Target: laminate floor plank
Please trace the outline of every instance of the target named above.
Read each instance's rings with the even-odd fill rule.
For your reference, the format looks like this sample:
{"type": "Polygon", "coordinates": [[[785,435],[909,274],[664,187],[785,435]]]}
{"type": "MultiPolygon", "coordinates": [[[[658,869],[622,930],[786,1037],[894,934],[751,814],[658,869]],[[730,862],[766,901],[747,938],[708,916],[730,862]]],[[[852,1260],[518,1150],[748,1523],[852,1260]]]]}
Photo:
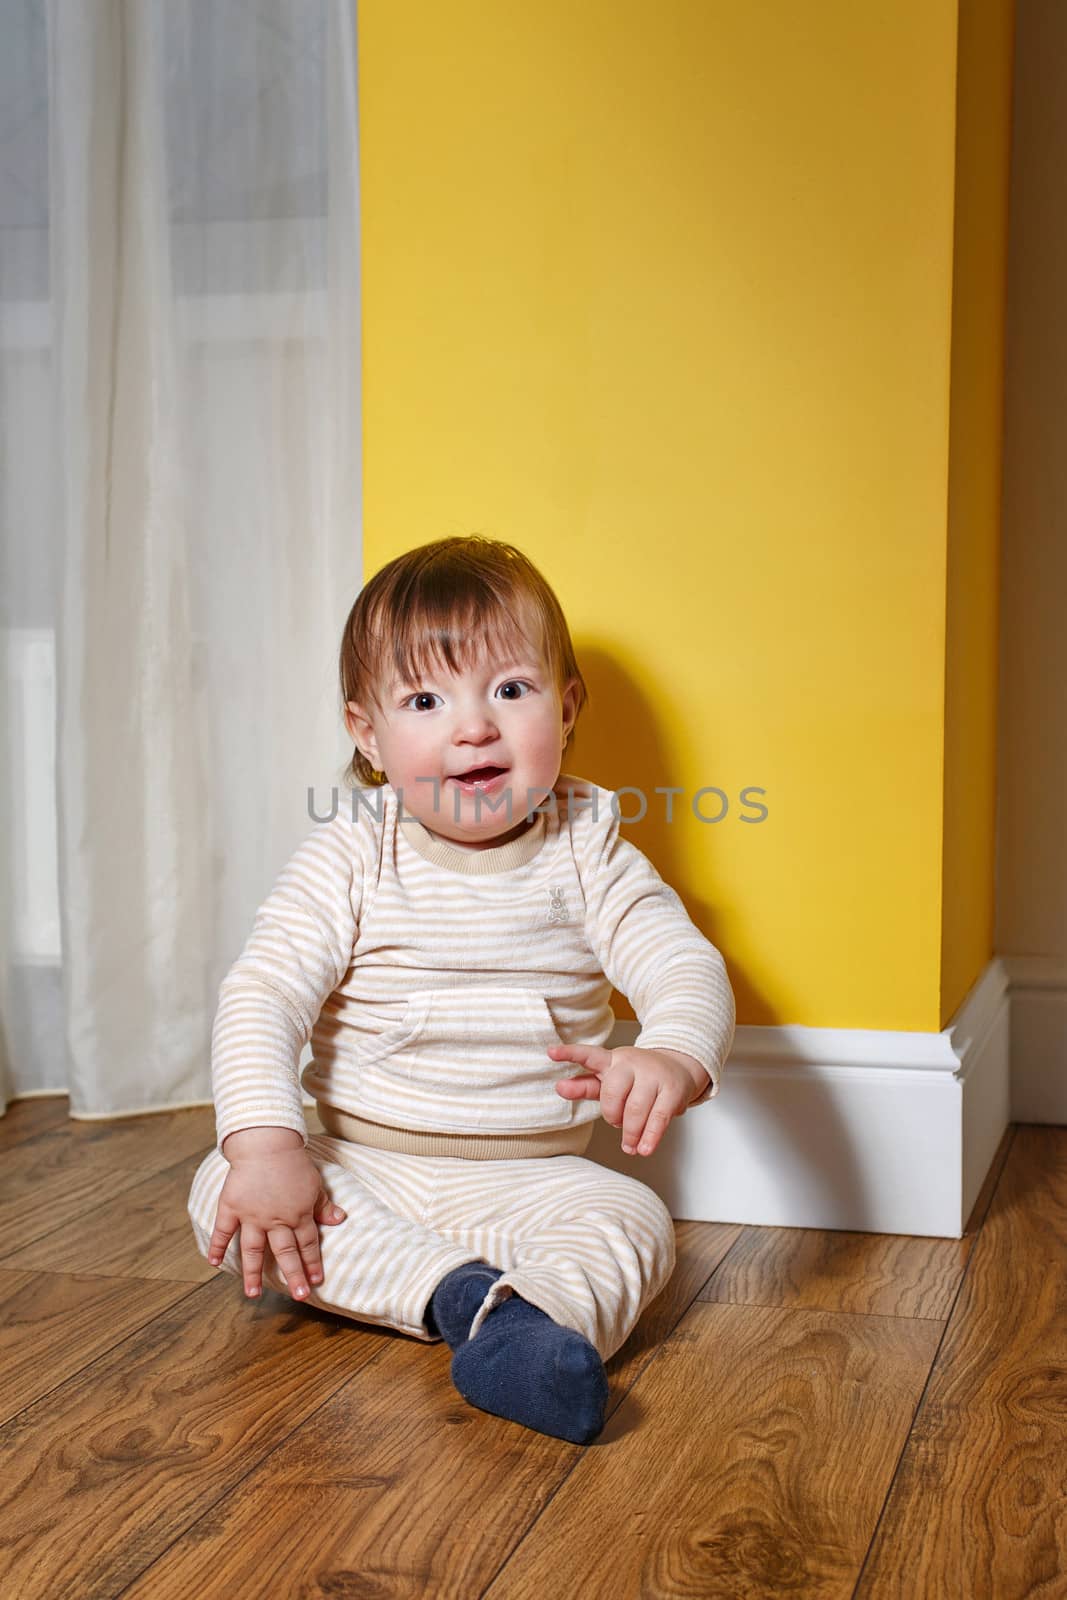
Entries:
{"type": "Polygon", "coordinates": [[[80,1272],[103,1276],[202,1283],[220,1274],[198,1251],[186,1208],[191,1182],[202,1157],[198,1153],[159,1173],[135,1175],[137,1180],[106,1201],[99,1192],[100,1202],[90,1211],[9,1254],[0,1257],[0,1265],[57,1272],[80,1272]]]}
{"type": "Polygon", "coordinates": [[[742,1231],[740,1225],[679,1221],[675,1223],[676,1261],[674,1273],[663,1291],[646,1308],[627,1341],[606,1364],[610,1391],[607,1415],[611,1415],[666,1337],[671,1332],[728,1253],[742,1231]]]}
{"type": "Polygon", "coordinates": [[[191,1291],[188,1284],[167,1282],[155,1284],[76,1275],[0,1270],[0,1424],[58,1385],[191,1291]]]}
{"type": "Polygon", "coordinates": [[[863,1315],[908,1316],[943,1322],[947,1318],[964,1273],[974,1238],[960,1240],[850,1232],[747,1226],[710,1282],[701,1290],[699,1298],[707,1302],[817,1309],[863,1315]]]}
{"type": "Polygon", "coordinates": [[[3,1263],[18,1268],[22,1263],[13,1257],[38,1239],[84,1217],[106,1197],[119,1194],[144,1180],[148,1174],[135,1170],[110,1169],[98,1163],[84,1162],[72,1154],[70,1143],[61,1132],[47,1132],[5,1151],[0,1168],[0,1235],[3,1263]]]}
{"type": "Polygon", "coordinates": [[[0,1428],[0,1592],[24,1600],[110,1600],[309,1417],[386,1344],[404,1335],[368,1330],[314,1308],[298,1308],[269,1290],[258,1303],[247,1301],[229,1278],[199,1287],[0,1428]]]}
{"type": "Polygon", "coordinates": [[[912,1318],[875,1317],[697,1301],[638,1380],[601,1439],[591,1446],[487,1591],[487,1600],[541,1600],[549,1573],[554,1594],[605,1599],[797,1595],[812,1600],[843,1600],[851,1594],[940,1336],[940,1324],[912,1318]]]}
{"type": "Polygon", "coordinates": [[[448,1378],[448,1347],[406,1340],[357,1373],[327,1403],[133,1584],[124,1600],[183,1600],[190,1594],[213,1596],[377,1596],[467,1600],[477,1596],[580,1456],[581,1448],[474,1410],[456,1394],[448,1378]]]}
{"type": "Polygon", "coordinates": [[[64,1132],[79,1156],[90,1159],[99,1158],[110,1168],[118,1167],[141,1171],[159,1171],[195,1154],[204,1155],[215,1143],[215,1117],[213,1107],[208,1106],[148,1113],[117,1119],[69,1119],[64,1132]]]}
{"type": "Polygon", "coordinates": [[[27,1096],[9,1101],[6,1109],[0,1117],[0,1151],[5,1151],[24,1141],[65,1123],[68,1119],[69,1097],[65,1094],[27,1096]]]}
{"type": "Polygon", "coordinates": [[[857,1594],[860,1600],[939,1600],[946,1594],[965,1594],[972,1600],[1013,1600],[1022,1596],[1067,1596],[1067,1134],[1060,1128],[1018,1125],[1009,1158],[985,1220],[888,1499],[857,1594]]]}

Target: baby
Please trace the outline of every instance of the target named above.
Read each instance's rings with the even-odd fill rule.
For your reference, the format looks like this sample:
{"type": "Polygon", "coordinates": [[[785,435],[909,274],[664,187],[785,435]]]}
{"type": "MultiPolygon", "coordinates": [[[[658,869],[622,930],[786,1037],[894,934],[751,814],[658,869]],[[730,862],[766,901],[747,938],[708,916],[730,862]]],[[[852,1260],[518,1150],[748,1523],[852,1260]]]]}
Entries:
{"type": "Polygon", "coordinates": [[[348,1317],[450,1345],[452,1383],[471,1405],[553,1436],[585,1444],[602,1429],[608,1390],[604,1367],[675,1268],[674,1223],[649,1186],[584,1158],[596,1117],[620,1128],[625,1153],[651,1154],[672,1118],[715,1095],[734,1034],[734,999],[723,961],[645,856],[622,836],[612,791],[559,770],[586,692],[557,596],[516,547],[475,536],[441,539],[392,560],[363,587],[345,625],[339,665],[346,726],[356,746],[345,803],[298,847],[257,914],[247,945],[222,982],[211,1048],[217,1143],[195,1174],[188,1207],[200,1251],[258,1295],[262,1283],[348,1317]],[[612,987],[628,996],[641,1023],[635,1045],[610,1049],[612,987]],[[300,1086],[316,1100],[325,1135],[307,1136],[300,1086]],[[298,1078],[299,1056],[310,1039],[313,1057],[298,1078]]]}

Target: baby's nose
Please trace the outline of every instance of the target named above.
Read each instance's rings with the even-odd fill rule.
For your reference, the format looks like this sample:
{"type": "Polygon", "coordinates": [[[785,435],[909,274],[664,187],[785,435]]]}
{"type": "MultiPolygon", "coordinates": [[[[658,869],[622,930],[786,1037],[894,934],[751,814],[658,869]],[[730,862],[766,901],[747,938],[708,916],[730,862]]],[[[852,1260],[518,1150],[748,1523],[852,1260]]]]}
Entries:
{"type": "Polygon", "coordinates": [[[455,734],[457,742],[484,742],[495,737],[497,732],[495,721],[487,710],[473,709],[459,714],[455,734]]]}

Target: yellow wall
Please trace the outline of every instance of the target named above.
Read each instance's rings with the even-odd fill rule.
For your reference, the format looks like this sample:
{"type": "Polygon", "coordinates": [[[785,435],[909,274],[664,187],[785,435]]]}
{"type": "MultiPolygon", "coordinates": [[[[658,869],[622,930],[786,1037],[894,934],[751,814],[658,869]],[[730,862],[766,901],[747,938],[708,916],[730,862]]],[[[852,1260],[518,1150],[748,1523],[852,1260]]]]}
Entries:
{"type": "Polygon", "coordinates": [[[364,330],[364,565],[368,574],[397,551],[450,533],[480,531],[518,543],[544,568],[567,610],[591,694],[566,770],[649,793],[650,819],[630,829],[728,958],[741,1021],[924,1030],[939,1027],[950,359],[957,13],[950,0],[901,0],[877,9],[842,0],[738,6],[733,0],[451,0],[360,0],[359,18],[364,330]],[[686,808],[705,784],[726,790],[731,810],[720,824],[700,823],[686,808]],[[681,818],[668,827],[655,786],[682,786],[681,818]],[[745,824],[744,788],[764,788],[767,820],[745,824]]]}
{"type": "Polygon", "coordinates": [[[1004,349],[1014,21],[1014,0],[961,0],[959,27],[948,540],[944,841],[941,1024],[947,1023],[994,952],[996,766],[1004,349]]]}

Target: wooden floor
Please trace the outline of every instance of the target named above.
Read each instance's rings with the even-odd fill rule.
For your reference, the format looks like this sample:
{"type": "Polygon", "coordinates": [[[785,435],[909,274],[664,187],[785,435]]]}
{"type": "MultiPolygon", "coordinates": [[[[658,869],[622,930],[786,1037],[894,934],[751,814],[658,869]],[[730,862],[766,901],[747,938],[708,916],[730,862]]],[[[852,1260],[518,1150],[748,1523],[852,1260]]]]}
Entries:
{"type": "Polygon", "coordinates": [[[1017,1596],[1067,1596],[1067,1129],[1017,1125],[1009,1129],[962,1241],[679,1222],[677,1273],[609,1368],[613,1394],[610,1421],[595,1445],[578,1448],[473,1410],[450,1387],[447,1349],[322,1313],[269,1292],[256,1303],[197,1254],[184,1206],[192,1173],[215,1135],[209,1109],[103,1123],[70,1121],[62,1098],[16,1101],[0,1122],[0,1594],[20,1600],[111,1597],[483,1597],[493,1600],[699,1596],[1011,1600],[1017,1596]]]}

